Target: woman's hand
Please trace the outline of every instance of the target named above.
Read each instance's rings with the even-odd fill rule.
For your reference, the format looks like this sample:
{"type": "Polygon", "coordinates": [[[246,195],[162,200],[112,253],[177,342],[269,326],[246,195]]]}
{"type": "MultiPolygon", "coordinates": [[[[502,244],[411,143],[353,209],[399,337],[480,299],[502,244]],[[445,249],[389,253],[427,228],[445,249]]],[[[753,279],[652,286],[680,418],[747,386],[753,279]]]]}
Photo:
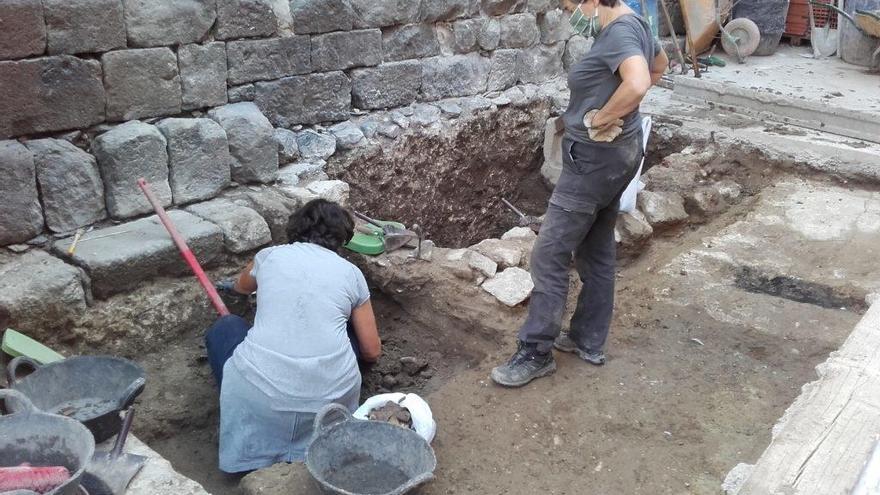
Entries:
{"type": "Polygon", "coordinates": [[[619,136],[622,132],[622,127],[624,123],[622,119],[617,119],[603,124],[598,122],[596,117],[600,112],[597,108],[587,113],[584,119],[584,123],[588,130],[590,139],[597,142],[611,142],[619,136]]]}
{"type": "Polygon", "coordinates": [[[371,302],[367,302],[356,308],[352,311],[351,320],[360,348],[362,359],[367,362],[377,362],[381,354],[381,341],[378,334],[377,326],[371,302]]]}

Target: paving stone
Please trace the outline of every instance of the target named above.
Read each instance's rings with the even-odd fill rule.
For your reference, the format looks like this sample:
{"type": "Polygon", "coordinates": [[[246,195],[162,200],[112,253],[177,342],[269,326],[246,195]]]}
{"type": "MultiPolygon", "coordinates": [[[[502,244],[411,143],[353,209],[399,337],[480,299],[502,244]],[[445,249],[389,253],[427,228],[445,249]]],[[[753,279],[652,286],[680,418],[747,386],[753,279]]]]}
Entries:
{"type": "Polygon", "coordinates": [[[312,36],[311,41],[311,58],[314,69],[322,72],[360,67],[375,66],[382,62],[382,31],[378,29],[369,29],[345,32],[337,32],[312,36]]]}
{"type": "Polygon", "coordinates": [[[422,73],[422,65],[419,60],[385,63],[375,68],[357,69],[351,72],[352,84],[352,102],[357,108],[366,109],[373,109],[390,108],[407,105],[416,100],[421,85],[422,73]]]}
{"type": "Polygon", "coordinates": [[[124,20],[122,0],[43,0],[44,11],[48,41],[48,53],[55,54],[97,53],[126,47],[126,29],[124,20]]]}
{"type": "Polygon", "coordinates": [[[145,178],[163,206],[171,205],[172,195],[168,180],[168,159],[166,139],[156,127],[139,121],[131,121],[114,128],[96,137],[92,145],[92,150],[96,157],[104,183],[107,209],[113,218],[126,218],[154,211],[137,184],[138,178],[145,178]]]}
{"type": "Polygon", "coordinates": [[[477,38],[479,46],[484,50],[489,51],[497,49],[499,47],[501,40],[501,32],[502,28],[501,23],[497,18],[492,18],[485,21],[482,25],[477,38]]]}
{"type": "Polygon", "coordinates": [[[559,42],[566,41],[574,35],[569,22],[568,23],[569,14],[563,10],[558,9],[547,12],[537,17],[537,20],[540,32],[540,42],[546,44],[553,44],[559,42]]]}
{"type": "Polygon", "coordinates": [[[32,250],[19,256],[0,256],[0,315],[0,323],[4,329],[8,326],[23,332],[36,339],[46,342],[59,340],[59,330],[69,327],[77,316],[81,315],[86,309],[86,301],[80,271],[75,267],[67,264],[41,250],[32,250]]]}
{"type": "Polygon", "coordinates": [[[511,267],[499,273],[487,281],[483,283],[481,287],[487,292],[491,294],[500,302],[509,307],[514,307],[524,302],[529,298],[534,287],[530,273],[518,267],[511,267]]]}
{"type": "Polygon", "coordinates": [[[308,191],[320,198],[337,203],[344,206],[348,206],[350,188],[349,184],[340,180],[324,180],[310,183],[306,187],[308,191]]]}
{"type": "Polygon", "coordinates": [[[421,2],[421,8],[420,17],[421,21],[431,23],[441,21],[448,21],[471,16],[477,13],[478,9],[478,3],[471,0],[433,0],[421,2]]]}
{"type": "Polygon", "coordinates": [[[221,40],[240,38],[268,36],[275,34],[278,28],[278,21],[272,0],[217,0],[217,17],[215,37],[221,40]]]}
{"type": "Polygon", "coordinates": [[[169,180],[174,204],[182,204],[209,199],[215,196],[230,183],[231,178],[230,171],[232,160],[229,150],[226,133],[222,127],[213,120],[205,118],[169,118],[155,124],[166,139],[169,158],[169,180]]]}
{"type": "Polygon", "coordinates": [[[83,226],[91,224],[106,218],[103,183],[95,157],[66,141],[57,139],[40,139],[26,142],[27,147],[33,154],[42,205],[47,227],[54,232],[69,232],[83,226]]]}
{"type": "Polygon", "coordinates": [[[476,251],[468,250],[464,255],[464,259],[468,264],[468,266],[479,273],[483,276],[489,278],[495,276],[498,268],[497,263],[488,257],[476,251]]]}
{"type": "MultiPolygon", "coordinates": [[[[92,291],[96,297],[104,299],[114,294],[134,289],[143,282],[160,275],[181,275],[189,272],[189,268],[181,258],[178,250],[156,215],[94,231],[80,241],[72,258],[75,263],[86,269],[90,277],[92,291]]],[[[185,211],[171,210],[168,214],[176,228],[203,266],[207,266],[222,252],[223,234],[219,227],[185,211]]],[[[66,257],[72,238],[68,238],[55,243],[53,247],[55,254],[66,257]]]]}
{"type": "Polygon", "coordinates": [[[220,227],[224,238],[224,245],[228,251],[238,254],[254,250],[271,242],[272,238],[271,232],[267,223],[257,212],[248,207],[240,205],[226,199],[215,199],[210,201],[187,206],[185,210],[220,227]]]}
{"type": "Polygon", "coordinates": [[[46,49],[47,40],[46,27],[41,0],[7,0],[0,3],[0,33],[4,33],[0,38],[0,60],[21,58],[33,55],[41,55],[46,49]]]}
{"type": "Polygon", "coordinates": [[[229,88],[227,92],[228,94],[228,103],[252,102],[256,96],[256,89],[253,83],[229,88]]]}
{"type": "Polygon", "coordinates": [[[490,16],[499,16],[514,13],[523,12],[527,6],[528,0],[482,0],[481,3],[483,14],[490,16]]]}
{"type": "Polygon", "coordinates": [[[562,57],[565,46],[564,42],[553,45],[541,45],[528,49],[522,50],[519,54],[517,65],[519,70],[521,83],[542,83],[561,76],[564,72],[562,62],[562,57]]]}
{"type": "Polygon", "coordinates": [[[491,59],[491,68],[488,79],[487,89],[490,91],[500,91],[514,86],[520,78],[520,66],[518,62],[520,50],[510,49],[501,49],[493,52],[491,59]]]}
{"type": "Polygon", "coordinates": [[[182,93],[177,60],[174,52],[167,48],[150,48],[145,49],[124,50],[106,53],[101,57],[104,73],[104,82],[107,93],[107,119],[112,120],[127,120],[181,113],[182,93]]]}
{"type": "Polygon", "coordinates": [[[360,29],[367,28],[378,28],[417,22],[419,17],[420,2],[409,0],[350,0],[353,17],[354,28],[360,29]]]}
{"type": "Polygon", "coordinates": [[[507,16],[500,19],[501,33],[499,48],[526,48],[535,45],[540,40],[540,34],[535,15],[530,13],[524,13],[507,16]]]}
{"type": "Polygon", "coordinates": [[[619,242],[624,246],[638,246],[651,237],[653,233],[653,229],[642,212],[637,209],[630,213],[621,213],[618,217],[616,225],[616,231],[619,236],[619,242]]]}
{"type": "Polygon", "coordinates": [[[501,240],[520,240],[533,241],[537,238],[537,234],[531,229],[527,227],[514,227],[502,235],[501,240]]]}
{"type": "Polygon", "coordinates": [[[193,44],[181,46],[178,50],[178,62],[180,74],[182,91],[182,110],[189,110],[222,105],[227,103],[227,57],[225,44],[221,42],[215,42],[202,45],[193,44]]]}
{"type": "Polygon", "coordinates": [[[306,160],[325,160],[329,158],[336,152],[337,141],[334,135],[318,133],[312,130],[304,130],[297,135],[297,141],[302,158],[306,160]]]}
{"type": "Polygon", "coordinates": [[[204,40],[216,20],[216,0],[182,0],[166,1],[144,0],[123,0],[125,22],[129,46],[138,47],[150,47],[187,44],[204,40]]]}
{"type": "MultiPolygon", "coordinates": [[[[561,4],[560,0],[528,0],[526,9],[528,12],[541,13],[547,12],[554,9],[560,8],[561,4]]],[[[566,21],[567,24],[567,18],[566,21]]]]}
{"type": "Polygon", "coordinates": [[[295,36],[290,37],[267,39],[231,41],[226,44],[228,67],[228,81],[231,86],[255,81],[277,79],[282,77],[309,73],[312,68],[310,51],[311,45],[309,36],[295,36]]]}
{"type": "Polygon", "coordinates": [[[442,113],[440,109],[434,105],[424,104],[417,104],[413,106],[414,113],[411,119],[411,123],[424,127],[429,126],[440,120],[442,113]]]}
{"type": "Polygon", "coordinates": [[[298,124],[312,124],[346,120],[350,117],[352,82],[343,72],[330,72],[288,77],[272,82],[256,83],[256,95],[254,101],[276,126],[288,128],[298,124]]]}
{"type": "Polygon", "coordinates": [[[688,217],[684,207],[684,200],[679,194],[672,192],[663,192],[641,191],[638,196],[637,203],[639,208],[644,214],[649,223],[654,227],[663,226],[670,226],[684,222],[688,217]]]}
{"type": "Polygon", "coordinates": [[[523,252],[518,243],[509,240],[491,239],[486,239],[469,248],[491,259],[498,264],[502,268],[518,266],[522,260],[523,252]]]}
{"type": "Polygon", "coordinates": [[[425,60],[423,64],[423,77],[421,91],[423,99],[431,101],[446,98],[472,95],[481,93],[486,90],[489,71],[489,60],[476,54],[450,56],[448,57],[437,57],[425,60]]]}
{"type": "Polygon", "coordinates": [[[25,146],[14,140],[0,141],[0,178],[0,196],[3,200],[0,204],[0,245],[7,245],[26,241],[41,233],[43,226],[43,217],[38,197],[35,166],[33,155],[25,146]]]}
{"type": "Polygon", "coordinates": [[[573,36],[567,41],[563,57],[563,65],[565,70],[569,70],[573,65],[585,57],[591,48],[593,41],[582,36],[573,36]]]}
{"type": "Polygon", "coordinates": [[[282,128],[275,128],[274,133],[275,139],[278,145],[279,165],[291,163],[299,158],[299,148],[297,142],[297,135],[292,131],[282,128]]]}
{"type": "Polygon", "coordinates": [[[0,62],[0,86],[3,90],[3,96],[0,100],[0,138],[37,133],[87,127],[104,121],[105,90],[102,81],[101,65],[97,61],[85,60],[66,55],[29,60],[0,62]]]}
{"type": "Polygon", "coordinates": [[[225,105],[211,110],[208,115],[225,130],[232,159],[231,175],[233,180],[241,183],[256,182],[268,183],[274,180],[278,170],[278,150],[273,128],[267,119],[253,103],[244,102],[225,105]]]}
{"type": "Polygon", "coordinates": [[[358,126],[350,121],[346,121],[329,128],[330,132],[335,136],[338,149],[346,150],[353,149],[363,142],[365,136],[358,126]]]}
{"type": "Polygon", "coordinates": [[[394,61],[432,57],[440,54],[440,46],[432,24],[411,24],[383,30],[382,37],[382,48],[385,61],[394,61]]]}
{"type": "Polygon", "coordinates": [[[350,31],[354,26],[356,15],[350,0],[291,0],[290,7],[294,22],[294,31],[299,34],[318,34],[336,31],[350,31]]]}

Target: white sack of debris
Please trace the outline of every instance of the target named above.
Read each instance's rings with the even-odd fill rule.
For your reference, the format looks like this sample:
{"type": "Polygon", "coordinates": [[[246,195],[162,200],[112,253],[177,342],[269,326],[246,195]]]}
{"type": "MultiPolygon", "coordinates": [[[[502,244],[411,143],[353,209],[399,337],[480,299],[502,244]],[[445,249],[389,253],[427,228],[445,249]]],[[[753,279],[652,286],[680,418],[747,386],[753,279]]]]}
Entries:
{"type": "Polygon", "coordinates": [[[367,420],[369,414],[373,409],[381,407],[389,402],[393,402],[409,410],[412,416],[413,430],[423,438],[430,444],[435,436],[437,429],[437,425],[433,418],[431,410],[426,401],[416,394],[392,393],[374,395],[367,399],[353,414],[354,419],[367,420]]]}

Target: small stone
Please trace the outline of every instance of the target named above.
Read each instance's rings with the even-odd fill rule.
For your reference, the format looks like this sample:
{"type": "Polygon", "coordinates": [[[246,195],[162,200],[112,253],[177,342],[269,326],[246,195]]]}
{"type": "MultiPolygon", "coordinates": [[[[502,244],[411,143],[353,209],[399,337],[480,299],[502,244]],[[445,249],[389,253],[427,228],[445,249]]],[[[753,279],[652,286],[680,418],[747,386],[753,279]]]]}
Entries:
{"type": "Polygon", "coordinates": [[[463,109],[468,112],[473,112],[483,110],[491,109],[494,105],[491,100],[485,97],[481,96],[475,96],[463,100],[462,105],[463,109]]]}
{"type": "Polygon", "coordinates": [[[641,211],[635,210],[630,213],[621,213],[618,217],[616,227],[616,231],[619,235],[620,243],[625,246],[637,246],[651,237],[653,233],[653,229],[641,211]]]}
{"type": "Polygon", "coordinates": [[[281,128],[276,128],[274,131],[275,139],[278,144],[279,164],[286,164],[291,163],[299,158],[299,150],[297,142],[297,134],[287,129],[281,128]]]}
{"type": "Polygon", "coordinates": [[[501,240],[525,240],[532,241],[537,238],[537,234],[531,229],[527,227],[516,227],[511,229],[502,235],[501,240]]]}
{"type": "Polygon", "coordinates": [[[462,248],[460,249],[454,249],[447,252],[446,259],[449,261],[459,261],[463,260],[469,251],[470,250],[462,248]]]}
{"type": "Polygon", "coordinates": [[[386,137],[391,139],[395,139],[401,135],[403,131],[401,127],[393,123],[388,122],[386,123],[381,123],[378,130],[379,134],[386,137]]]}
{"type": "Polygon", "coordinates": [[[486,256],[503,268],[518,266],[522,260],[522,250],[516,242],[496,239],[486,239],[469,248],[486,256]]]}
{"type": "Polygon", "coordinates": [[[335,136],[336,140],[337,149],[348,150],[356,147],[363,142],[365,136],[359,127],[351,122],[347,121],[333,126],[328,130],[335,136]]]}
{"type": "Polygon", "coordinates": [[[661,226],[670,226],[684,222],[688,217],[684,207],[684,200],[678,193],[662,192],[643,191],[639,193],[637,201],[638,207],[644,214],[649,223],[654,227],[661,226]]]}
{"type": "Polygon", "coordinates": [[[297,142],[302,158],[306,160],[326,160],[332,156],[336,151],[337,143],[335,136],[328,134],[321,134],[311,130],[306,130],[301,132],[297,136],[297,142]]]}
{"type": "Polygon", "coordinates": [[[209,111],[208,116],[219,124],[225,130],[229,144],[229,150],[232,156],[232,179],[240,183],[258,182],[263,183],[273,182],[278,172],[278,147],[274,133],[274,129],[268,120],[253,103],[241,102],[222,106],[209,111]]]}
{"type": "Polygon", "coordinates": [[[477,50],[479,46],[477,38],[483,24],[487,20],[483,19],[466,19],[452,23],[452,40],[451,38],[452,49],[454,53],[469,53],[477,50]]]}
{"type": "Polygon", "coordinates": [[[6,248],[14,253],[19,254],[23,253],[27,251],[32,247],[26,244],[13,244],[11,245],[6,246],[6,248]]]}
{"type": "Polygon", "coordinates": [[[461,115],[462,111],[461,107],[458,103],[451,101],[442,101],[437,103],[437,105],[443,113],[455,117],[461,115]]]}
{"type": "MultiPolygon", "coordinates": [[[[399,109],[401,110],[396,110],[390,113],[390,118],[392,122],[401,128],[405,130],[409,126],[411,122],[409,118],[401,111],[405,109],[399,109]]],[[[412,108],[407,108],[408,110],[412,110],[412,108]]]]}
{"type": "Polygon", "coordinates": [[[468,250],[465,256],[465,260],[467,261],[469,267],[488,278],[495,276],[498,268],[497,263],[488,257],[476,251],[468,250]]]}
{"type": "Polygon", "coordinates": [[[436,106],[428,104],[417,104],[412,106],[414,111],[411,119],[412,123],[423,127],[428,126],[440,120],[441,116],[441,110],[436,106]]]}
{"type": "Polygon", "coordinates": [[[399,359],[403,372],[410,376],[415,376],[428,367],[429,364],[427,360],[423,358],[408,356],[404,356],[399,359]]]}
{"type": "Polygon", "coordinates": [[[380,123],[375,120],[366,120],[361,122],[359,127],[362,132],[367,139],[372,139],[378,134],[380,123]]]}
{"type": "Polygon", "coordinates": [[[345,182],[338,180],[324,180],[310,183],[307,187],[308,191],[320,198],[337,203],[344,206],[348,205],[349,199],[350,186],[345,182]]]}
{"type": "Polygon", "coordinates": [[[253,102],[256,95],[256,89],[254,84],[248,84],[235,87],[230,87],[227,92],[228,96],[228,103],[253,102]]]}
{"type": "Polygon", "coordinates": [[[481,49],[488,51],[496,50],[499,47],[501,39],[501,22],[495,18],[490,18],[483,23],[477,36],[478,43],[481,49]]]}
{"type": "Polygon", "coordinates": [[[381,383],[386,389],[393,390],[397,386],[398,380],[396,376],[391,374],[386,374],[388,375],[383,375],[381,383]]]}
{"type": "Polygon", "coordinates": [[[739,199],[742,194],[742,187],[737,183],[729,179],[725,179],[714,185],[716,189],[725,200],[731,201],[739,199]]]}
{"type": "Polygon", "coordinates": [[[49,241],[49,237],[43,234],[41,234],[27,241],[26,243],[31,246],[42,246],[46,245],[49,241]]]}
{"type": "Polygon", "coordinates": [[[210,201],[196,204],[186,207],[185,210],[218,226],[223,233],[225,246],[230,252],[238,254],[253,250],[272,242],[272,236],[267,222],[253,209],[234,203],[225,199],[217,199],[210,201]]]}
{"type": "Polygon", "coordinates": [[[725,210],[728,206],[722,195],[718,189],[710,186],[699,187],[687,195],[686,202],[687,209],[702,215],[709,215],[716,214],[725,210]]]}
{"type": "Polygon", "coordinates": [[[511,267],[496,275],[492,278],[482,284],[483,289],[494,296],[502,303],[510,307],[514,307],[524,302],[529,298],[534,287],[530,273],[518,267],[511,267]]]}

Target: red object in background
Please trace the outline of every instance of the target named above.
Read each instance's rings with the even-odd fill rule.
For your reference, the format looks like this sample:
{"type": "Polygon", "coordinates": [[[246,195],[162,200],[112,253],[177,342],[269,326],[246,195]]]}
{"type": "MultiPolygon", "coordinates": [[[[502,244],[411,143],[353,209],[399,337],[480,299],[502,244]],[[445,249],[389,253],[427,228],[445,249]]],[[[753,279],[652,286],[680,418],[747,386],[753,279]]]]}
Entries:
{"type": "MultiPolygon", "coordinates": [[[[810,11],[809,0],[791,0],[788,13],[786,20],[785,35],[798,38],[808,38],[811,34],[810,11]]],[[[837,15],[830,9],[813,5],[816,27],[823,27],[830,21],[832,30],[837,28],[837,15]]],[[[816,0],[822,3],[837,5],[837,0],[816,0]]]]}
{"type": "Polygon", "coordinates": [[[58,466],[36,467],[23,464],[24,465],[12,467],[0,467],[0,492],[4,492],[18,490],[30,490],[42,494],[53,490],[59,486],[67,482],[70,478],[70,474],[67,468],[63,466],[58,466]]]}

